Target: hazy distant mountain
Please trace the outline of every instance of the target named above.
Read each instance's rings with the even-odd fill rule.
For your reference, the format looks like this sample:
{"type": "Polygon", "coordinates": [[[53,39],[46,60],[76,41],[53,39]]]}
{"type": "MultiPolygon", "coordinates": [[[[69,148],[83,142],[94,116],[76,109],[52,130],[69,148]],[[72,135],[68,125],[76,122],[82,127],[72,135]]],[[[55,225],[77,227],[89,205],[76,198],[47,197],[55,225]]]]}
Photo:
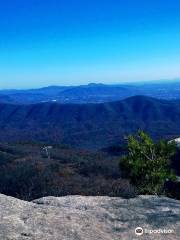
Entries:
{"type": "Polygon", "coordinates": [[[63,143],[78,147],[97,148],[105,147],[114,144],[121,142],[126,134],[131,133],[139,129],[143,129],[149,132],[154,138],[163,137],[171,138],[180,135],[180,105],[175,103],[141,96],[135,96],[122,101],[100,104],[69,104],[45,103],[30,105],[20,105],[0,104],[0,141],[29,140],[53,142],[63,143]]]}
{"type": "MultiPolygon", "coordinates": [[[[60,93],[68,88],[69,87],[61,86],[48,86],[50,87],[46,87],[37,89],[19,90],[14,89],[10,90],[0,90],[0,93],[1,95],[9,97],[11,100],[8,99],[7,102],[15,103],[20,104],[30,104],[35,103],[52,101],[57,95],[58,97],[60,93]]],[[[1,102],[1,98],[0,100],[1,102]]]]}
{"type": "Polygon", "coordinates": [[[178,81],[176,82],[167,82],[132,84],[127,85],[123,84],[112,85],[98,84],[92,84],[77,86],[54,86],[46,87],[38,89],[22,90],[1,90],[0,93],[2,95],[7,96],[7,101],[4,96],[3,102],[21,104],[31,104],[45,102],[49,102],[72,103],[101,103],[105,102],[118,101],[132,96],[139,95],[154,97],[159,99],[174,100],[180,99],[180,82],[178,81]]]}
{"type": "Polygon", "coordinates": [[[62,92],[60,94],[58,98],[61,101],[76,103],[99,103],[104,102],[115,101],[123,99],[134,95],[137,94],[137,89],[135,86],[117,85],[94,84],[93,84],[92,84],[81,86],[69,88],[62,92]]]}
{"type": "Polygon", "coordinates": [[[129,97],[137,94],[137,90],[135,86],[115,85],[93,84],[89,84],[87,85],[76,86],[74,87],[52,86],[38,89],[26,90],[1,90],[0,93],[1,93],[7,96],[10,96],[13,103],[22,104],[29,104],[33,103],[46,102],[55,101],[63,103],[95,103],[102,102],[115,101],[129,97]]]}
{"type": "Polygon", "coordinates": [[[0,93],[5,94],[9,94],[26,93],[40,93],[38,94],[43,93],[43,94],[45,93],[49,95],[56,94],[70,87],[62,86],[49,86],[47,87],[38,88],[36,89],[37,88],[31,89],[23,89],[25,90],[17,89],[8,89],[0,90],[0,93]]]}

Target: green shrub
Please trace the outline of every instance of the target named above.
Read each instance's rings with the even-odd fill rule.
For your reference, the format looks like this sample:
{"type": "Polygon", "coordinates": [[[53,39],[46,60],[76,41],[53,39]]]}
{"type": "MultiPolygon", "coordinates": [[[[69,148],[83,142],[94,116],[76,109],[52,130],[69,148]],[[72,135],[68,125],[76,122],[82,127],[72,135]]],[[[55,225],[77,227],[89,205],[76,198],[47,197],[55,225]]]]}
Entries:
{"type": "Polygon", "coordinates": [[[176,146],[174,142],[169,142],[162,140],[156,143],[145,133],[143,131],[139,131],[136,135],[130,135],[128,138],[128,154],[122,157],[120,161],[120,168],[124,177],[129,178],[132,184],[135,185],[141,194],[160,194],[164,193],[164,184],[168,181],[172,181],[176,180],[176,176],[174,172],[170,168],[170,158],[175,154],[176,150],[176,146]]]}

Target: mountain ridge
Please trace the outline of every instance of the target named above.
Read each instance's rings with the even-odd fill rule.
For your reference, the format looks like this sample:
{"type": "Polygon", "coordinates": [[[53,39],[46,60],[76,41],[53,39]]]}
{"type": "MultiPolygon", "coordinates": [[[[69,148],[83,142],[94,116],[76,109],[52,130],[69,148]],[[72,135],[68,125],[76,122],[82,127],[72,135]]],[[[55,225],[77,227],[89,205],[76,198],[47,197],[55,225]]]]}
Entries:
{"type": "Polygon", "coordinates": [[[179,124],[180,118],[180,106],[177,104],[170,101],[155,99],[150,97],[136,96],[121,101],[96,104],[70,104],[48,103],[41,103],[29,105],[17,105],[0,103],[0,141],[14,141],[27,140],[64,143],[79,147],[95,148],[100,148],[123,141],[123,137],[140,129],[147,131],[155,138],[163,137],[168,138],[169,135],[172,138],[180,134],[180,128],[179,124]]]}
{"type": "Polygon", "coordinates": [[[54,101],[62,103],[84,103],[82,104],[91,103],[101,103],[114,101],[118,101],[132,96],[139,95],[143,95],[160,99],[164,99],[175,100],[180,99],[180,82],[169,82],[163,83],[141,83],[113,84],[91,83],[87,85],[71,86],[51,86],[34,89],[3,89],[0,90],[0,94],[9,97],[9,99],[4,98],[4,102],[10,103],[23,104],[27,104],[45,102],[49,102],[54,101]]]}

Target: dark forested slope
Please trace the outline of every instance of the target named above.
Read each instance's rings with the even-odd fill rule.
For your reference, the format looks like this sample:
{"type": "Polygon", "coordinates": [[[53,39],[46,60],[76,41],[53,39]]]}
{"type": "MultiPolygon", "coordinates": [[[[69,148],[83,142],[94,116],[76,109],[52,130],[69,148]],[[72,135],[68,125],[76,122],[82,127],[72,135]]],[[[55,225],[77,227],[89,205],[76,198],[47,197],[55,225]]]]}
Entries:
{"type": "Polygon", "coordinates": [[[53,142],[63,143],[78,147],[89,148],[99,148],[104,147],[118,143],[122,141],[124,136],[137,130],[142,129],[148,132],[155,138],[163,137],[170,138],[180,135],[180,108],[179,104],[170,101],[160,100],[142,96],[136,96],[117,102],[98,104],[69,104],[47,103],[28,105],[20,105],[0,104],[0,141],[13,141],[26,140],[53,142]]]}

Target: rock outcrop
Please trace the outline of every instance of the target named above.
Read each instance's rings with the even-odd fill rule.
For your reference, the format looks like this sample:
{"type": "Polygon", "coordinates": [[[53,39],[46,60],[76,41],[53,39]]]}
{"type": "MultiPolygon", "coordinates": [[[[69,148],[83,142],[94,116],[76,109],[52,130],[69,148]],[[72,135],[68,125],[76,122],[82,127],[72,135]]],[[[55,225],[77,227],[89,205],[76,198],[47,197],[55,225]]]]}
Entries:
{"type": "Polygon", "coordinates": [[[163,197],[147,196],[140,196],[136,198],[127,200],[128,199],[105,197],[93,197],[77,196],[55,197],[47,197],[36,200],[32,202],[27,202],[3,195],[0,195],[0,240],[119,240],[152,239],[175,240],[180,239],[180,201],[175,200],[163,197]],[[135,235],[135,228],[143,227],[144,234],[140,236],[135,235]]]}

